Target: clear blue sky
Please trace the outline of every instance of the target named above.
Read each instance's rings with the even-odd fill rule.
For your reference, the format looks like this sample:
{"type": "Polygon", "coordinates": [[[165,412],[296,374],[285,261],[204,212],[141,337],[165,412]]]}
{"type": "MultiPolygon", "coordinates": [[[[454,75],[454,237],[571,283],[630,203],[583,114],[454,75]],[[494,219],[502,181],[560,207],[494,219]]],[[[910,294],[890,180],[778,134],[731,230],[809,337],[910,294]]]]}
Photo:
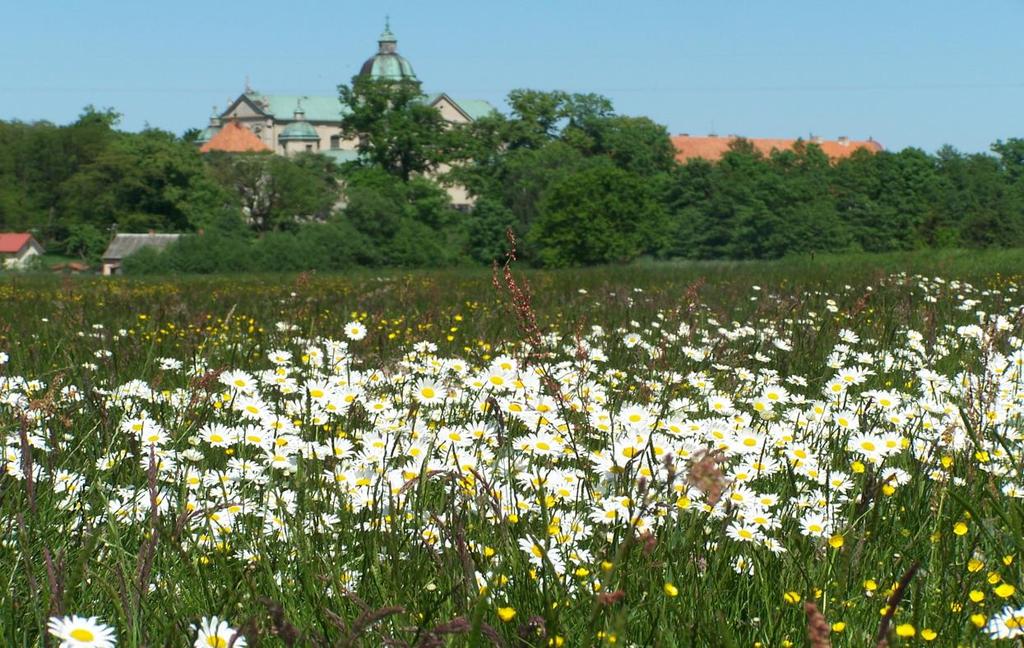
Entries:
{"type": "Polygon", "coordinates": [[[134,131],[148,125],[178,132],[205,125],[213,104],[221,108],[241,92],[248,74],[255,89],[268,93],[333,94],[375,50],[386,12],[399,39],[399,49],[412,63],[426,90],[488,100],[502,109],[507,91],[521,87],[602,93],[613,100],[618,113],[649,116],[678,134],[734,133],[754,137],[873,137],[891,150],[913,145],[932,151],[947,142],[964,151],[985,151],[993,140],[1024,135],[1024,0],[816,0],[812,1],[766,0],[503,0],[265,1],[182,0],[155,3],[144,0],[12,0],[0,11],[0,119],[71,121],[87,103],[123,112],[123,127],[134,131]]]}

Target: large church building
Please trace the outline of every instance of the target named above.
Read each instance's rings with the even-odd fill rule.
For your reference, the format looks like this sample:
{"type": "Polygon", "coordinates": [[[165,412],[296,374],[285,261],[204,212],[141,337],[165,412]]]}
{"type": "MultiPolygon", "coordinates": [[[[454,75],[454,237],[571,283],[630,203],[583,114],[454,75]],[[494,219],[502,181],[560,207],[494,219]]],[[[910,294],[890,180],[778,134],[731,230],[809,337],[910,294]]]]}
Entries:
{"type": "MultiPolygon", "coordinates": [[[[201,151],[268,151],[289,156],[304,152],[322,153],[339,162],[354,160],[357,155],[357,139],[346,137],[341,128],[341,122],[346,110],[337,95],[290,95],[264,94],[246,86],[246,90],[223,111],[214,110],[209,126],[201,133],[197,141],[201,151]]],[[[417,80],[412,64],[397,52],[397,39],[388,24],[378,40],[378,51],[362,65],[359,74],[386,80],[417,80]]],[[[439,110],[447,121],[457,124],[469,123],[494,111],[494,107],[482,100],[455,98],[443,92],[424,95],[423,101],[439,110]]]]}

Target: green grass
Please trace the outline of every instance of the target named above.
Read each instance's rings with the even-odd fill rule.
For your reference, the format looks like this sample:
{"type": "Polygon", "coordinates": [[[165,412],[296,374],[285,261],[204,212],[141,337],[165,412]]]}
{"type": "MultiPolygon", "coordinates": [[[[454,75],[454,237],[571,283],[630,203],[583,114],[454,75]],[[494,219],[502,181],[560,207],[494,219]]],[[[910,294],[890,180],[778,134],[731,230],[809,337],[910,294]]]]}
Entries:
{"type": "Polygon", "coordinates": [[[1024,384],[1018,367],[1024,263],[1017,251],[990,251],[799,258],[770,262],[657,264],[551,272],[512,270],[531,287],[529,301],[480,270],[146,279],[4,275],[0,290],[0,416],[8,473],[0,477],[0,563],[8,567],[0,603],[0,636],[4,645],[38,646],[50,615],[99,616],[126,646],[191,645],[199,619],[218,614],[259,645],[568,646],[807,645],[806,601],[813,601],[830,624],[832,646],[874,646],[888,595],[917,564],[888,625],[892,644],[974,645],[988,640],[982,628],[1007,606],[1020,606],[1023,509],[1004,489],[1021,484],[1024,384]],[[240,440],[221,448],[211,424],[243,425],[245,393],[221,378],[248,371],[265,414],[258,426],[269,439],[293,436],[278,469],[272,456],[240,440]],[[778,525],[762,532],[786,551],[733,536],[755,515],[740,484],[780,502],[769,510],[778,525]],[[898,445],[877,464],[851,446],[863,432],[898,445]],[[162,428],[163,467],[152,471],[144,433],[146,419],[162,428]],[[240,458],[262,465],[267,479],[219,478],[240,458]],[[349,341],[336,369],[316,363],[328,339],[349,341]],[[292,379],[295,394],[272,387],[273,350],[291,352],[278,377],[292,379]],[[862,382],[831,393],[832,380],[854,366],[871,369],[862,382]],[[619,501],[619,517],[606,527],[589,519],[599,506],[619,501]],[[352,456],[317,455],[307,444],[351,444],[352,456]],[[825,511],[828,530],[807,534],[801,529],[815,510],[825,511]],[[731,440],[720,465],[702,453],[721,444],[718,435],[731,440]],[[775,464],[774,472],[747,479],[750,460],[775,464]],[[346,340],[350,321],[367,327],[365,339],[346,340]],[[779,386],[801,399],[769,404],[779,386]],[[719,396],[731,399],[736,415],[714,410],[719,396]],[[549,554],[540,560],[519,545],[526,539],[549,554]],[[758,438],[758,452],[744,456],[742,437],[758,438]],[[601,452],[618,467],[606,471],[594,453],[601,452]],[[982,344],[963,326],[981,323],[982,344]],[[335,411],[317,404],[337,391],[335,411]],[[936,390],[924,369],[943,377],[936,390]],[[515,370],[494,365],[512,358],[515,370]]]}

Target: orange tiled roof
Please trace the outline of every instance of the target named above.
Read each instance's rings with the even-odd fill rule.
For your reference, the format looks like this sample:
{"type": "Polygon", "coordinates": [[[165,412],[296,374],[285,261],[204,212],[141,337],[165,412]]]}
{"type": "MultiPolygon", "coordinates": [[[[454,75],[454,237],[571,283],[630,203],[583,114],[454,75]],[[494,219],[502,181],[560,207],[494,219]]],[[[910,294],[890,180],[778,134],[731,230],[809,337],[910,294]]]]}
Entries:
{"type": "Polygon", "coordinates": [[[200,147],[200,152],[220,151],[227,152],[253,152],[270,151],[269,147],[264,144],[251,130],[235,121],[229,121],[208,141],[200,147]]]}
{"type": "MultiPolygon", "coordinates": [[[[757,138],[747,138],[754,148],[767,156],[774,150],[783,151],[792,150],[798,141],[817,144],[830,159],[839,159],[849,157],[857,150],[864,149],[873,152],[880,152],[884,148],[873,140],[858,141],[845,139],[812,141],[804,140],[757,138]]],[[[676,160],[681,163],[693,158],[701,158],[716,162],[729,150],[730,146],[739,137],[699,136],[682,135],[671,137],[672,142],[676,150],[676,160]]]]}

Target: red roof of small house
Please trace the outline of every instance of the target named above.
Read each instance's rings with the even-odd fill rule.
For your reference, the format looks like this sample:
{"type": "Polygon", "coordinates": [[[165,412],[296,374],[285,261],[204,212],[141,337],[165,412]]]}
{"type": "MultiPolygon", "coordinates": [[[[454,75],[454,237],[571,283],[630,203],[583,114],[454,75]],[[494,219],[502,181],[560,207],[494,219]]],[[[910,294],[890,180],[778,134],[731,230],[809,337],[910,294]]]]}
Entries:
{"type": "MultiPolygon", "coordinates": [[[[774,150],[783,151],[793,150],[797,142],[801,141],[805,144],[817,144],[830,159],[836,160],[848,157],[858,150],[864,149],[873,153],[883,150],[882,146],[874,140],[851,140],[844,138],[836,140],[802,140],[788,139],[746,138],[756,150],[767,156],[774,150]]],[[[717,136],[698,136],[680,135],[671,138],[676,151],[676,160],[681,163],[696,157],[714,161],[721,159],[730,149],[731,144],[739,138],[735,136],[721,137],[717,136]]]]}
{"type": "Polygon", "coordinates": [[[236,121],[229,121],[208,141],[199,148],[200,152],[220,151],[227,152],[257,152],[270,151],[269,147],[260,140],[258,136],[249,129],[236,121]]]}
{"type": "Polygon", "coordinates": [[[0,254],[16,254],[32,241],[34,237],[29,233],[0,233],[0,254]]]}

